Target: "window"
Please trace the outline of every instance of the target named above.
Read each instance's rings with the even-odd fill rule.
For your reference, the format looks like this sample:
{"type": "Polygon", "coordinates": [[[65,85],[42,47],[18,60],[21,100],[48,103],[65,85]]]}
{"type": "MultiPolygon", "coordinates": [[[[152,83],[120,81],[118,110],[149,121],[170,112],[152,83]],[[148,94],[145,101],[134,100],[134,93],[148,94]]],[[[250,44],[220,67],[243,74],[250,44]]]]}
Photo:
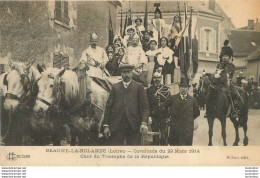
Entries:
{"type": "Polygon", "coordinates": [[[66,24],[69,25],[70,17],[69,19],[68,8],[69,8],[68,1],[58,1],[56,0],[55,3],[55,14],[54,19],[66,24]]]}
{"type": "Polygon", "coordinates": [[[207,52],[215,53],[217,52],[216,49],[217,44],[216,43],[216,30],[212,29],[214,28],[208,27],[202,27],[200,30],[200,51],[207,52]]]}

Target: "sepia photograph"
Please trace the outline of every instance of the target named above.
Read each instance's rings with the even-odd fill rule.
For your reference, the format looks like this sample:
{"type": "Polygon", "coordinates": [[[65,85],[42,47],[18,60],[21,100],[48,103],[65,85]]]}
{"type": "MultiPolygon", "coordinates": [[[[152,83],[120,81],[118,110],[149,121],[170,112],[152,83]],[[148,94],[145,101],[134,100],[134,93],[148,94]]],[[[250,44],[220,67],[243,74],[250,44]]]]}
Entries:
{"type": "MultiPolygon", "coordinates": [[[[140,156],[146,160],[152,158],[167,159],[171,153],[203,154],[207,151],[220,149],[227,152],[234,148],[239,155],[225,155],[225,159],[229,159],[233,161],[246,159],[256,151],[260,145],[260,26],[260,0],[236,0],[144,1],[81,1],[63,0],[29,1],[25,0],[9,1],[0,0],[0,7],[0,115],[0,139],[2,154],[6,161],[25,158],[32,159],[28,151],[21,153],[21,149],[34,151],[41,148],[44,155],[50,156],[58,152],[69,152],[71,157],[80,147],[80,158],[91,158],[95,152],[98,159],[121,158],[122,154],[128,152],[135,155],[153,153],[152,157],[140,156]],[[241,147],[254,150],[242,154],[241,147]],[[118,154],[114,158],[111,154],[118,154]]],[[[259,166],[259,157],[254,159],[259,166]]],[[[218,154],[212,156],[217,159],[218,154]]]]}

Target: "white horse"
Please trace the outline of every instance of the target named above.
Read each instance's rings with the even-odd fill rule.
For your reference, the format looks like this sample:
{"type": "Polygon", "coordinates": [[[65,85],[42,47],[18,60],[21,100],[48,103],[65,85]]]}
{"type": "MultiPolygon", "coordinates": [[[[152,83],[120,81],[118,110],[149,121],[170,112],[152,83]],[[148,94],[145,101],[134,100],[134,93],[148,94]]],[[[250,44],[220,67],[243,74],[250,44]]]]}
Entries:
{"type": "Polygon", "coordinates": [[[26,122],[29,116],[28,109],[28,104],[30,105],[33,101],[31,94],[31,86],[40,76],[39,72],[32,65],[34,61],[26,63],[18,62],[14,62],[10,59],[9,64],[12,70],[8,73],[4,73],[0,76],[1,100],[2,98],[1,105],[2,103],[1,112],[1,134],[3,142],[7,145],[19,145],[23,144],[24,140],[23,135],[30,129],[26,129],[27,125],[26,122]]]}
{"type": "Polygon", "coordinates": [[[67,124],[70,128],[70,132],[72,137],[72,141],[71,145],[75,145],[76,134],[78,136],[80,145],[84,145],[87,143],[91,145],[95,145],[98,144],[99,130],[104,111],[105,106],[109,93],[104,89],[91,80],[92,89],[91,98],[91,107],[85,106],[88,98],[81,97],[86,95],[81,93],[78,75],[75,71],[53,68],[42,69],[39,65],[38,69],[41,74],[41,78],[37,83],[38,92],[36,102],[33,110],[36,117],[32,119],[31,124],[33,129],[39,131],[44,135],[51,133],[55,140],[56,140],[55,145],[60,145],[60,137],[61,133],[55,132],[61,130],[62,125],[67,124]],[[82,111],[87,113],[85,117],[82,115],[82,111]]]}

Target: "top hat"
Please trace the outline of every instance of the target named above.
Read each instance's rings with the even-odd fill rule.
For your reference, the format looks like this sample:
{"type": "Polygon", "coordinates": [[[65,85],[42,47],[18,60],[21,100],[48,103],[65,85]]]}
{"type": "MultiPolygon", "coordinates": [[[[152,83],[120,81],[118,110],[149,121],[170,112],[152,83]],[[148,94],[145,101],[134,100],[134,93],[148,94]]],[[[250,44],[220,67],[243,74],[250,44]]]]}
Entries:
{"type": "Polygon", "coordinates": [[[182,87],[190,87],[189,82],[190,81],[186,78],[181,78],[179,86],[182,87]]]}

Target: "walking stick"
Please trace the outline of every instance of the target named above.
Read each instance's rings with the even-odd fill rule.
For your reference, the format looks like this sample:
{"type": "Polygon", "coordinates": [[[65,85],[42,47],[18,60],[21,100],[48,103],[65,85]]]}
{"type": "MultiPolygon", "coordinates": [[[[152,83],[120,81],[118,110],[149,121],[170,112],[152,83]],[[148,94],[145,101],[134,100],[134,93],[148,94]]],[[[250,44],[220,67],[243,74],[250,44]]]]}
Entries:
{"type": "Polygon", "coordinates": [[[170,144],[169,143],[170,127],[170,121],[167,121],[167,132],[166,145],[170,144]]]}
{"type": "Polygon", "coordinates": [[[144,146],[145,144],[145,138],[144,140],[145,133],[143,132],[141,132],[141,145],[144,146]]]}

